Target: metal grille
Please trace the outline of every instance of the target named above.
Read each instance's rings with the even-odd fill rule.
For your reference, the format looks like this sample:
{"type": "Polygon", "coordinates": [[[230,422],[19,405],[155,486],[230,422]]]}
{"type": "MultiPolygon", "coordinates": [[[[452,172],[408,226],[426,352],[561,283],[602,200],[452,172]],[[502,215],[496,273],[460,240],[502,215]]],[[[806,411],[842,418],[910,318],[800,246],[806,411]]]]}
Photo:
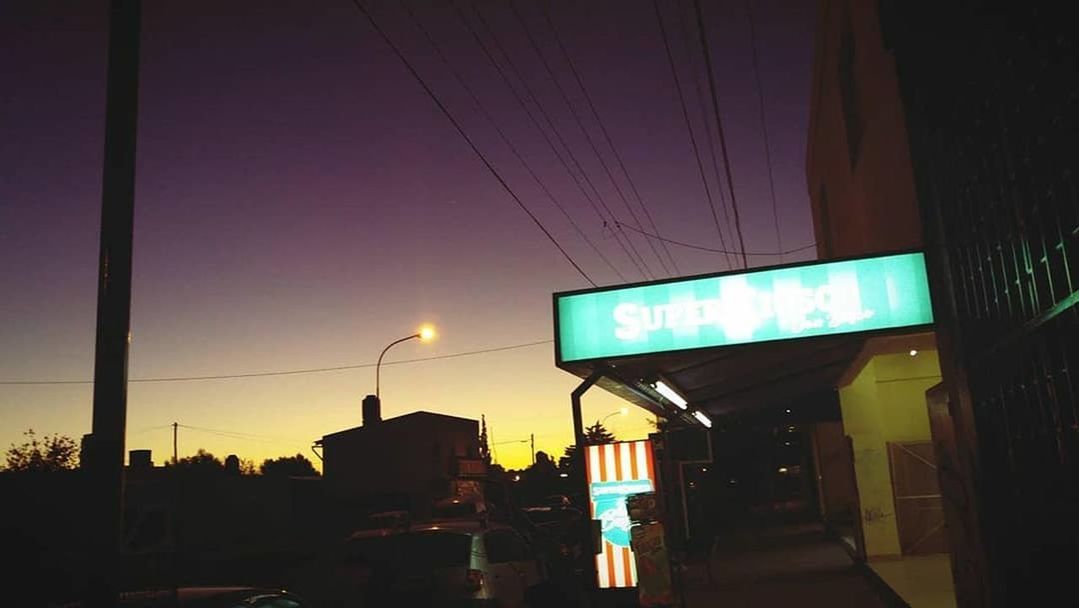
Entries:
{"type": "Polygon", "coordinates": [[[947,260],[948,290],[956,315],[955,336],[962,344],[978,437],[980,460],[978,489],[993,568],[1006,605],[1016,605],[1032,587],[1051,594],[1069,584],[1077,564],[1079,497],[1079,420],[1077,416],[1079,349],[1079,194],[1076,182],[1079,100],[1075,33],[1067,30],[1068,21],[1046,13],[1044,7],[1011,6],[1007,13],[934,11],[931,15],[907,3],[891,2],[885,35],[894,43],[901,84],[907,104],[911,150],[921,202],[928,218],[939,218],[939,256],[947,260]]]}

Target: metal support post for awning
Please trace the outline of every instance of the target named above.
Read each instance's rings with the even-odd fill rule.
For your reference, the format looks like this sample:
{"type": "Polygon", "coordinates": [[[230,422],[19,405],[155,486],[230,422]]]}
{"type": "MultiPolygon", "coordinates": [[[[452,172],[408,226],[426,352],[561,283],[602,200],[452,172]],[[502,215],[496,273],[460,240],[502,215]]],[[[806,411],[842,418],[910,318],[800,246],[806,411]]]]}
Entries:
{"type": "MultiPolygon", "coordinates": [[[[577,462],[577,470],[581,472],[582,495],[588,498],[588,487],[585,454],[585,435],[581,403],[581,399],[584,393],[603,377],[602,370],[594,370],[586,379],[571,392],[571,403],[575,442],[575,449],[574,458],[577,462]]],[[[595,556],[590,550],[585,574],[588,578],[589,586],[593,585],[597,579],[596,572],[595,556]]],[[[582,547],[594,548],[591,525],[584,530],[586,536],[583,540],[582,547]]]]}

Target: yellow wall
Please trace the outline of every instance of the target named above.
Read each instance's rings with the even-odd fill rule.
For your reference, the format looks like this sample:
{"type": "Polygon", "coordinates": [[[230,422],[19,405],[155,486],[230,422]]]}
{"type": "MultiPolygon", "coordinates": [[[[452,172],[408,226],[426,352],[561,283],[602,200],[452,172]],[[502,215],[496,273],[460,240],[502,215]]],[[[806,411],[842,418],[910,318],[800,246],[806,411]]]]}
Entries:
{"type": "Polygon", "coordinates": [[[844,430],[852,439],[866,553],[869,557],[901,554],[896,523],[887,442],[931,441],[925,394],[926,390],[941,380],[936,350],[921,350],[913,358],[908,352],[873,355],[850,383],[839,388],[844,430]]]}

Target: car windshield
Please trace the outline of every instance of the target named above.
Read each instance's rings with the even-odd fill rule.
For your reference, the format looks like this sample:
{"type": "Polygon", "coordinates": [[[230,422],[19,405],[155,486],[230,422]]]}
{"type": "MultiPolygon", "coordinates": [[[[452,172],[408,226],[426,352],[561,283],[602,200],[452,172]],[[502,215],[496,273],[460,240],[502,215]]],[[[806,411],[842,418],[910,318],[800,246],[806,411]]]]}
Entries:
{"type": "Polygon", "coordinates": [[[433,514],[436,519],[457,518],[468,518],[477,515],[477,508],[471,503],[463,502],[461,503],[454,503],[438,506],[433,510],[433,514]]]}
{"type": "Polygon", "coordinates": [[[537,525],[562,521],[564,518],[557,510],[549,508],[543,508],[539,509],[530,509],[526,510],[526,514],[530,521],[537,525]]]}
{"type": "Polygon", "coordinates": [[[470,535],[457,532],[443,531],[422,531],[385,537],[387,557],[398,564],[414,567],[440,568],[444,567],[467,566],[470,560],[472,539],[470,535]]]}

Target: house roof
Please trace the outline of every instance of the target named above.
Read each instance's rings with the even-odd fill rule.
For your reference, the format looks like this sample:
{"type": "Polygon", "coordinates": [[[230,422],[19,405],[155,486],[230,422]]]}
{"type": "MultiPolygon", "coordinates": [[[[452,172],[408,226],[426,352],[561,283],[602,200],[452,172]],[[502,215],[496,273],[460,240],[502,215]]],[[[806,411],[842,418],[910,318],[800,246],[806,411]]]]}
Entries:
{"type": "MultiPolygon", "coordinates": [[[[469,423],[478,425],[479,421],[472,419],[425,411],[414,412],[382,420],[375,428],[394,427],[421,419],[439,419],[443,421],[457,424],[464,423],[469,423]]],[[[372,428],[371,426],[364,427],[363,425],[331,433],[323,436],[322,440],[347,434],[359,433],[372,428]]]]}

